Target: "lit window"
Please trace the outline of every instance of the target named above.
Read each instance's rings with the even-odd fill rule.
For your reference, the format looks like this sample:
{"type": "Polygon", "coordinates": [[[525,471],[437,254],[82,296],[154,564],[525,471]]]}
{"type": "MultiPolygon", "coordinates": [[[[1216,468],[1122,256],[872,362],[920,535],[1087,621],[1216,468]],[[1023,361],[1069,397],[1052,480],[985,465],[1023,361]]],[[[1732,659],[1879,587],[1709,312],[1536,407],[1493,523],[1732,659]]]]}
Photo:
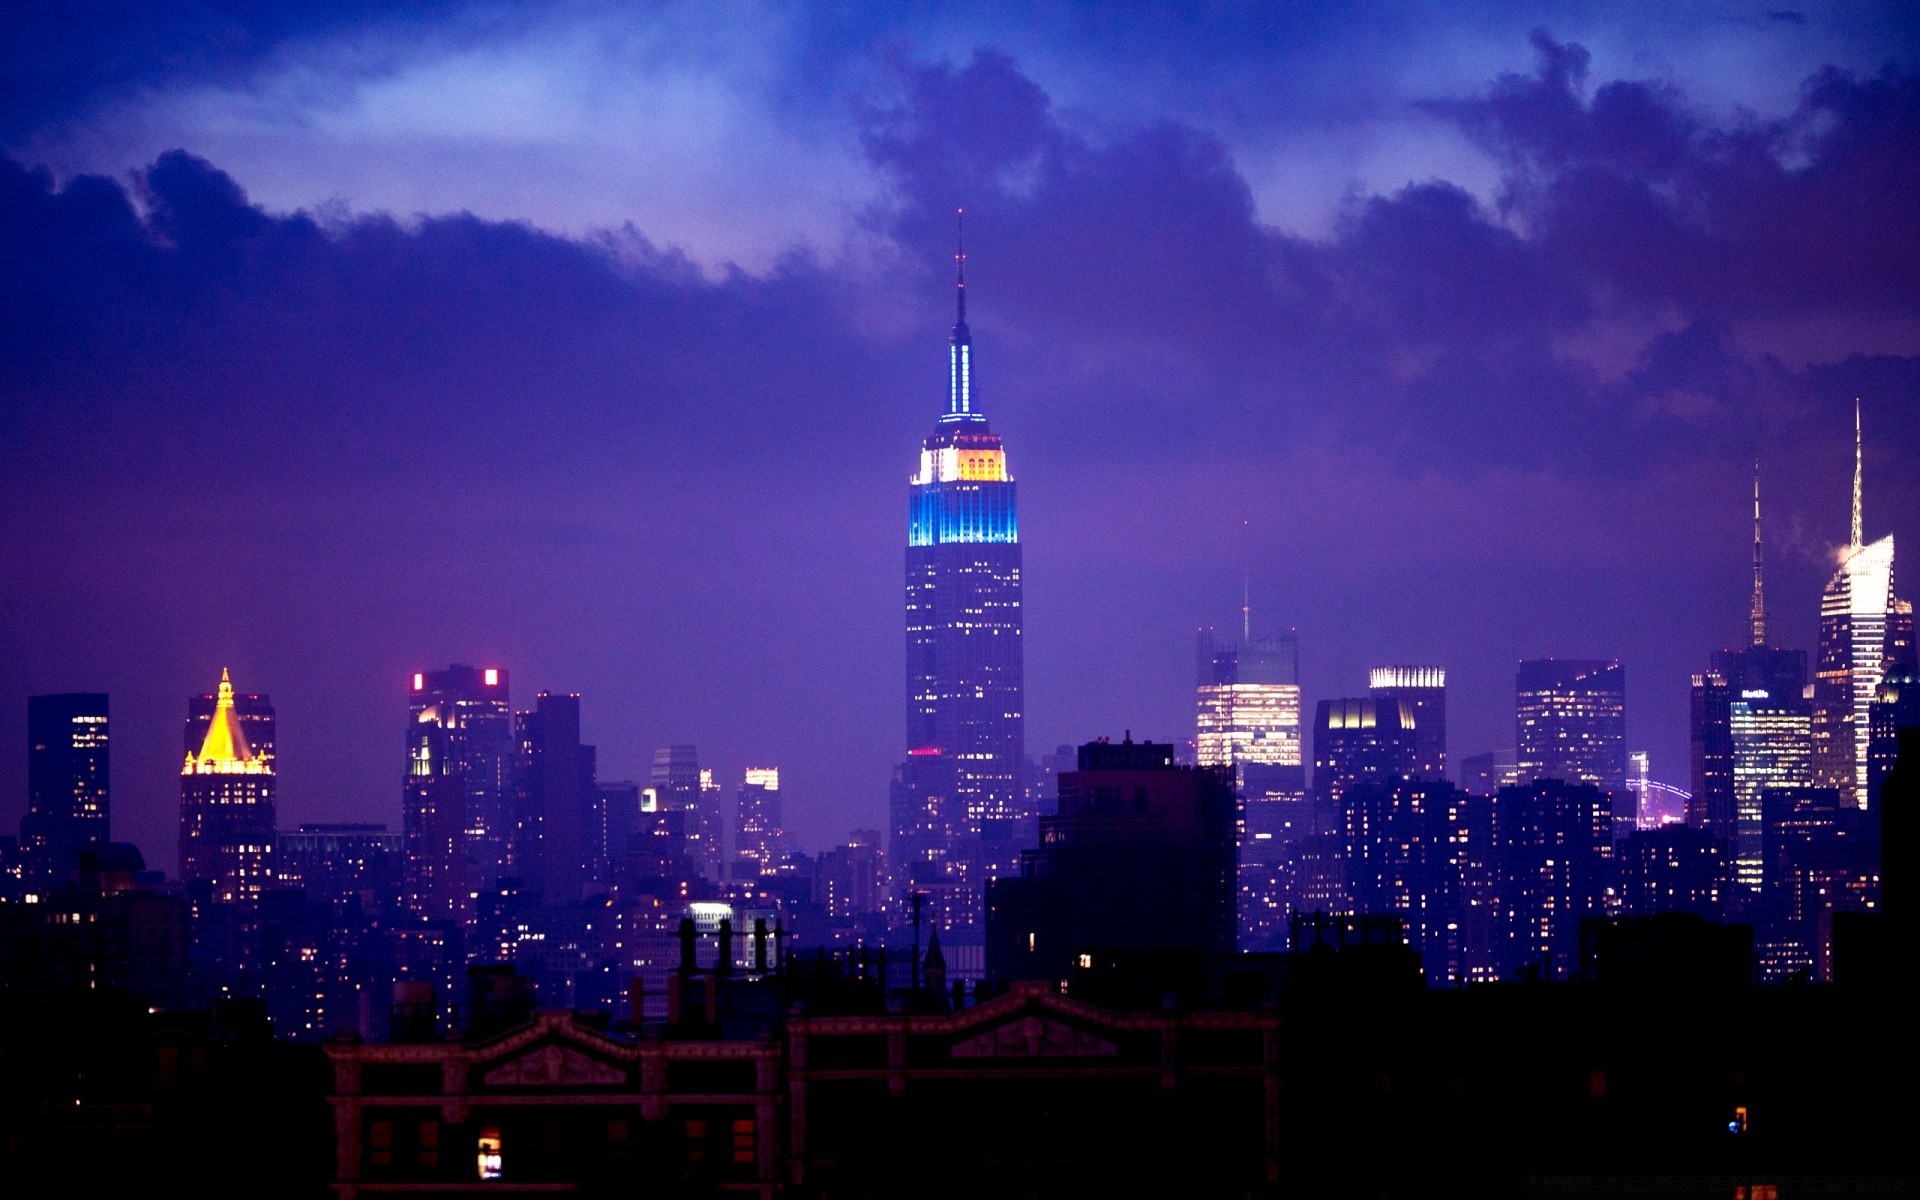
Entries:
{"type": "Polygon", "coordinates": [[[485,1181],[502,1179],[502,1146],[498,1127],[483,1127],[477,1141],[477,1164],[478,1178],[485,1181]]]}

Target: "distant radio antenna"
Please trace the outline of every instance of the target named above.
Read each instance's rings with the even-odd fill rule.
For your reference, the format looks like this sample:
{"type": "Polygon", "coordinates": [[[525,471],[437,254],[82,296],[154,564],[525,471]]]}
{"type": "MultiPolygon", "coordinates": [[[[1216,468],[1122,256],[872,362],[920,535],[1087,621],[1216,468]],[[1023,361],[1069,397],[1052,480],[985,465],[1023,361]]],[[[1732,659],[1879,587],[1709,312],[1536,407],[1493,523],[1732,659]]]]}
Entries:
{"type": "Polygon", "coordinates": [[[1250,626],[1250,570],[1251,552],[1250,521],[1243,518],[1243,602],[1242,606],[1243,628],[1242,644],[1251,645],[1250,626]]]}
{"type": "Polygon", "coordinates": [[[1750,614],[1752,646],[1764,647],[1767,641],[1766,620],[1763,580],[1763,563],[1759,463],[1757,459],[1754,464],[1753,489],[1753,546],[1752,550],[1753,588],[1750,614]]]}

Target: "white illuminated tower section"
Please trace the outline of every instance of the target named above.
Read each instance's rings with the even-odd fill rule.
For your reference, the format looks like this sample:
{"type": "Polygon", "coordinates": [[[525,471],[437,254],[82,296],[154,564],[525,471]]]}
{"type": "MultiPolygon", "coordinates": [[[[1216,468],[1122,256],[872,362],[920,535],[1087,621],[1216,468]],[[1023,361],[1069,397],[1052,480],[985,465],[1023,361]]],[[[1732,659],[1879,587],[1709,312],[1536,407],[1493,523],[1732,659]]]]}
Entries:
{"type": "Polygon", "coordinates": [[[1862,501],[1863,462],[1859,410],[1856,400],[1856,450],[1850,543],[1843,561],[1822,594],[1811,731],[1814,783],[1839,789],[1844,803],[1864,808],[1867,802],[1868,714],[1891,650],[1913,639],[1911,606],[1896,600],[1893,593],[1894,538],[1890,535],[1872,543],[1864,543],[1862,501]]]}
{"type": "Polygon", "coordinates": [[[948,404],[923,444],[910,487],[909,545],[906,552],[907,778],[897,788],[894,840],[902,862],[942,868],[915,878],[942,876],[956,889],[949,906],[977,905],[980,882],[961,864],[974,857],[963,843],[999,823],[1019,820],[1024,758],[1021,560],[1014,485],[1001,442],[977,404],[965,303],[964,252],[957,254],[957,319],[950,338],[948,404]]]}

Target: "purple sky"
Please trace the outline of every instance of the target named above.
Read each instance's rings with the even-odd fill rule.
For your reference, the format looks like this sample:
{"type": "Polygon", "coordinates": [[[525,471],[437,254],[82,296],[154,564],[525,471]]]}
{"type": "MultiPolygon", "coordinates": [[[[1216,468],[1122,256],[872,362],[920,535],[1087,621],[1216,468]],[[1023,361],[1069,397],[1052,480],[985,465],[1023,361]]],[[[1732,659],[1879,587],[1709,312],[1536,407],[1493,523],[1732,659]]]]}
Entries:
{"type": "Polygon", "coordinates": [[[24,807],[24,695],[96,688],[113,694],[115,832],[171,868],[183,705],[227,668],[280,709],[282,821],[398,818],[406,676],[454,660],[510,668],[516,695],[576,689],[606,778],[641,775],[653,745],[692,740],[731,785],[744,765],[782,766],[791,828],[813,848],[883,819],[887,770],[903,749],[901,591],[907,474],[943,395],[953,206],[966,204],[979,388],[1022,486],[1031,752],[1105,733],[1189,734],[1193,628],[1236,625],[1247,519],[1256,632],[1297,626],[1308,700],[1359,693],[1369,663],[1436,662],[1450,669],[1454,755],[1512,744],[1512,662],[1523,655],[1620,656],[1628,669],[1630,743],[1652,751],[1655,777],[1686,784],[1686,676],[1745,631],[1748,470],[1763,460],[1777,636],[1810,649],[1819,586],[1846,531],[1853,396],[1866,406],[1868,532],[1920,543],[1920,41],[1902,6],[1695,6],[1627,22],[1585,5],[1530,6],[1525,16],[1461,4],[1120,19],[1105,8],[931,7],[882,21],[783,5],[447,5],[401,20],[362,6],[16,6],[0,27],[0,748],[0,821],[24,807]]]}

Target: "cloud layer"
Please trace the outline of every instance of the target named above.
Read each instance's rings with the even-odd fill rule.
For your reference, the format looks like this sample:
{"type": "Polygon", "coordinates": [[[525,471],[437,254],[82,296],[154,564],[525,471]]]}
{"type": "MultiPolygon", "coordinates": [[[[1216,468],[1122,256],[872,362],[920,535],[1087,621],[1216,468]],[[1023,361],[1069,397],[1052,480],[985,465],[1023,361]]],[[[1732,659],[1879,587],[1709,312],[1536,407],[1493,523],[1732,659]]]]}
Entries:
{"type": "Polygon", "coordinates": [[[161,155],[130,182],[0,163],[0,497],[9,513],[0,694],[104,686],[115,694],[122,824],[164,862],[179,699],[226,665],[282,705],[289,820],[391,815],[397,802],[399,681],[424,664],[484,658],[512,668],[519,699],[542,687],[581,691],[609,774],[641,770],[650,746],[692,739],[725,769],[774,760],[794,775],[792,822],[816,844],[878,814],[900,726],[899,546],[910,457],[940,401],[954,207],[965,204],[983,402],[1009,440],[1028,540],[1031,748],[1125,728],[1184,735],[1192,626],[1228,618],[1250,558],[1259,623],[1300,627],[1310,699],[1357,691],[1371,661],[1431,659],[1454,670],[1456,754],[1509,742],[1512,658],[1541,653],[1622,655],[1633,683],[1633,739],[1655,750],[1655,774],[1684,783],[1684,675],[1741,628],[1744,481],[1755,454],[1766,463],[1781,628],[1807,642],[1823,544],[1844,532],[1850,399],[1864,396],[1871,440],[1869,524],[1914,537],[1920,393],[1920,81],[1897,68],[1813,74],[1790,112],[1722,119],[1670,81],[1588,83],[1588,52],[1540,33],[1536,65],[1427,107],[1495,165],[1491,192],[1438,179],[1349,197],[1322,238],[1270,226],[1228,135],[1178,117],[1093,122],[1069,111],[1008,51],[888,58],[845,110],[874,190],[848,235],[748,271],[697,261],[638,228],[580,237],[483,217],[268,211],[193,148],[161,155]]]}

